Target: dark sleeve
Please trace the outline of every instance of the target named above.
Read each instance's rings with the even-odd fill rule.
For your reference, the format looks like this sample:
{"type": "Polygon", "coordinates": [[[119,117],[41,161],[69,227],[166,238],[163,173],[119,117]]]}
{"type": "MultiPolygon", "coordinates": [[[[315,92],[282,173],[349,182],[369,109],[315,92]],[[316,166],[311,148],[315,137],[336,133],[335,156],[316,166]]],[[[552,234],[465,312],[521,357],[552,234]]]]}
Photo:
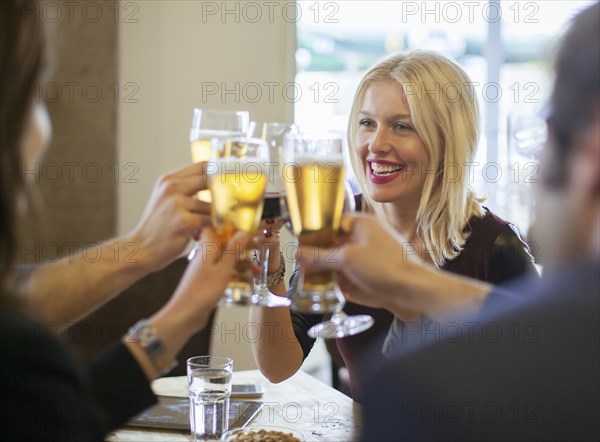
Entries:
{"type": "MultiPolygon", "coordinates": [[[[315,342],[315,340],[309,337],[307,333],[310,328],[323,320],[323,315],[315,314],[304,314],[291,310],[291,319],[295,335],[303,351],[303,359],[306,359],[312,348],[315,342]]],[[[288,298],[290,298],[297,288],[299,275],[299,268],[297,265],[290,279],[289,287],[287,293],[288,298]]]]}
{"type": "Polygon", "coordinates": [[[475,321],[467,320],[450,323],[454,332],[442,327],[437,330],[437,340],[413,347],[372,376],[365,389],[367,398],[363,408],[363,441],[473,441],[496,440],[508,441],[541,440],[599,440],[600,428],[598,422],[600,398],[598,345],[600,334],[597,262],[596,267],[587,274],[570,275],[562,280],[545,281],[523,280],[512,294],[496,292],[492,295],[513,297],[523,289],[527,299],[511,306],[502,302],[475,321]]]}
{"type": "Polygon", "coordinates": [[[539,275],[534,263],[535,261],[531,253],[527,244],[523,241],[515,227],[511,224],[507,224],[497,237],[492,247],[491,262],[491,269],[490,282],[497,285],[525,275],[539,275]]]}
{"type": "Polygon", "coordinates": [[[101,441],[106,434],[155,401],[145,376],[123,347],[115,346],[92,365],[89,384],[85,371],[80,369],[65,346],[44,330],[42,326],[27,322],[20,318],[2,314],[0,332],[1,363],[0,368],[0,431],[4,440],[67,441],[101,441]],[[114,373],[118,371],[123,371],[118,376],[114,373]]]}
{"type": "Polygon", "coordinates": [[[139,365],[122,341],[108,348],[95,357],[90,364],[88,374],[91,389],[101,414],[102,432],[106,433],[125,424],[130,418],[157,402],[156,398],[144,373],[139,365]]]}

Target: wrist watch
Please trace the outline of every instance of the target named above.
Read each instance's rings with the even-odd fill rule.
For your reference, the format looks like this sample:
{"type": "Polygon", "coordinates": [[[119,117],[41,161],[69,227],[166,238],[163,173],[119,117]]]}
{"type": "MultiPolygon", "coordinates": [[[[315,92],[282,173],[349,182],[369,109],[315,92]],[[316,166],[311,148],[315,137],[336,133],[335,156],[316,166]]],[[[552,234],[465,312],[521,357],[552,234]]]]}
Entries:
{"type": "Polygon", "coordinates": [[[159,373],[163,375],[172,370],[179,363],[166,350],[165,346],[158,336],[155,329],[147,319],[142,319],[129,329],[128,333],[125,340],[129,342],[136,342],[145,352],[148,356],[159,373]]]}
{"type": "Polygon", "coordinates": [[[280,265],[278,270],[274,273],[270,275],[267,275],[267,286],[275,286],[279,284],[284,278],[286,270],[285,261],[284,257],[282,252],[280,252],[280,265]]]}
{"type": "MultiPolygon", "coordinates": [[[[283,253],[280,250],[280,265],[277,271],[273,274],[267,275],[266,285],[271,287],[277,285],[284,279],[286,270],[285,261],[283,253]]],[[[251,257],[251,261],[255,264],[260,265],[260,262],[257,255],[255,254],[251,257]]],[[[255,284],[257,285],[261,284],[259,283],[260,277],[255,277],[255,284]]]]}

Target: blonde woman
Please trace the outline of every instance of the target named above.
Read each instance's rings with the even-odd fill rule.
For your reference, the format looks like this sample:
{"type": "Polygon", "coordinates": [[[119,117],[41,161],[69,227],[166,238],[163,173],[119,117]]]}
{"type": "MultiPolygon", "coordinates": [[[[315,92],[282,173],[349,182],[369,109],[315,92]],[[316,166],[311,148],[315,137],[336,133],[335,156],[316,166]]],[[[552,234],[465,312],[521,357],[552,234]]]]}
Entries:
{"type": "MultiPolygon", "coordinates": [[[[513,226],[487,210],[469,187],[467,168],[474,158],[479,136],[479,109],[471,80],[459,66],[441,55],[426,50],[391,55],[370,69],[359,84],[350,115],[348,137],[351,162],[362,192],[362,211],[375,213],[376,218],[404,237],[407,254],[435,267],[496,284],[535,269],[529,250],[513,226]]],[[[297,372],[315,342],[306,335],[307,330],[322,319],[319,315],[304,315],[284,309],[257,309],[251,313],[252,319],[265,325],[270,322],[280,327],[280,332],[254,343],[253,348],[260,370],[273,382],[282,381],[297,372]],[[293,327],[294,334],[285,333],[293,327]]],[[[338,348],[348,368],[352,395],[360,400],[361,359],[367,347],[383,348],[386,335],[388,344],[398,338],[403,322],[421,319],[421,312],[407,311],[395,318],[390,312],[347,303],[345,309],[348,314],[371,314],[375,319],[375,325],[364,333],[337,341],[338,348]]],[[[270,235],[269,241],[273,248],[271,256],[278,256],[276,235],[270,235]]],[[[280,282],[270,290],[285,296],[285,286],[280,282]]],[[[292,277],[289,290],[295,290],[296,278],[292,277]]],[[[275,274],[279,262],[273,262],[272,267],[275,274]]]]}

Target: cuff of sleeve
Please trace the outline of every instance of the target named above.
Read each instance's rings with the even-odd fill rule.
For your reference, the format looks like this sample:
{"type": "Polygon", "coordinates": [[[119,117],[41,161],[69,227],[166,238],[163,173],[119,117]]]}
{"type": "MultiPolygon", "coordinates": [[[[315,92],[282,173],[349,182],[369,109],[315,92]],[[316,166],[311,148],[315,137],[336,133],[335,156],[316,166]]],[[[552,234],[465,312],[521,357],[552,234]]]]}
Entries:
{"type": "Polygon", "coordinates": [[[96,356],[90,365],[89,373],[94,396],[99,406],[106,411],[108,429],[118,428],[126,423],[129,419],[150,406],[156,404],[157,400],[145,375],[140,366],[123,343],[120,342],[109,347],[96,356]]]}

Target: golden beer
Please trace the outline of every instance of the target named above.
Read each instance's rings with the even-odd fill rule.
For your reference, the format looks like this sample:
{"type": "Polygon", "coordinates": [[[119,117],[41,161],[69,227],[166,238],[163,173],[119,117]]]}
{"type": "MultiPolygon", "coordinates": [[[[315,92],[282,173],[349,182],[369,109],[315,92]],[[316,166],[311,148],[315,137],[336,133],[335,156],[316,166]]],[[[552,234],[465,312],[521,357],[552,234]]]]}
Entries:
{"type": "Polygon", "coordinates": [[[213,224],[217,229],[221,241],[226,243],[236,231],[240,230],[248,232],[256,231],[260,222],[264,201],[264,191],[268,180],[266,174],[262,171],[253,170],[244,171],[243,163],[232,163],[232,167],[241,165],[240,171],[222,172],[210,176],[210,186],[213,198],[212,209],[213,224]]]}
{"type": "MultiPolygon", "coordinates": [[[[192,141],[191,146],[191,153],[193,162],[208,162],[211,158],[212,141],[214,138],[221,139],[231,136],[231,132],[224,131],[204,130],[197,133],[197,138],[192,141]]],[[[202,201],[208,202],[212,201],[210,190],[202,190],[197,193],[197,198],[202,201]]]]}
{"type": "MultiPolygon", "coordinates": [[[[344,188],[345,172],[341,155],[334,155],[325,157],[296,157],[294,162],[284,166],[283,176],[286,188],[288,207],[294,233],[298,237],[300,245],[308,245],[322,247],[334,247],[344,205],[344,188]]],[[[330,271],[320,272],[308,272],[304,273],[303,291],[317,293],[333,291],[336,286],[335,272],[330,271]]]]}
{"type": "MultiPolygon", "coordinates": [[[[268,179],[264,170],[257,162],[213,160],[207,165],[207,170],[217,167],[218,171],[212,175],[209,171],[209,184],[212,196],[211,215],[219,243],[223,248],[236,231],[254,232],[258,229],[264,204],[264,192],[268,179]]],[[[248,302],[249,297],[252,293],[254,274],[252,270],[252,265],[245,253],[242,253],[228,286],[229,303],[243,304],[248,302]]]]}

